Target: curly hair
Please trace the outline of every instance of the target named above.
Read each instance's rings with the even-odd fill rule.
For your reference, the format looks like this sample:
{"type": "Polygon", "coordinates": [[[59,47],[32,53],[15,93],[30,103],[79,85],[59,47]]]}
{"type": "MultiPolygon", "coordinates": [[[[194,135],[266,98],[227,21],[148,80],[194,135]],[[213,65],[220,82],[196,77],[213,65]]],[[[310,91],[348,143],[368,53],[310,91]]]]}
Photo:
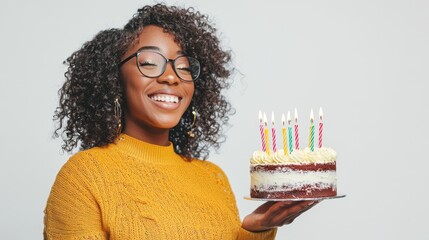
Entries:
{"type": "Polygon", "coordinates": [[[222,131],[224,126],[228,123],[229,117],[234,111],[221,91],[230,86],[229,77],[233,71],[230,67],[231,52],[222,50],[216,31],[207,16],[191,8],[182,8],[160,4],[145,6],[137,11],[130,21],[121,29],[109,29],[98,33],[92,40],[85,43],[82,48],[75,52],[63,63],[69,66],[65,74],[66,81],[59,91],[60,98],[59,105],[54,114],[54,120],[60,122],[53,135],[58,138],[60,129],[63,142],[62,149],[68,152],[79,146],[81,150],[113,143],[118,135],[118,124],[120,120],[126,125],[125,119],[118,119],[114,113],[114,100],[118,97],[121,105],[125,104],[123,84],[120,75],[118,63],[129,47],[135,44],[144,26],[155,24],[174,36],[175,40],[186,54],[196,57],[201,62],[201,71],[199,79],[195,81],[194,95],[190,105],[183,115],[177,126],[169,130],[169,140],[173,143],[175,152],[187,159],[194,158],[200,158],[204,159],[208,157],[210,148],[218,149],[224,138],[222,131]],[[190,138],[187,134],[193,121],[192,110],[197,111],[198,115],[194,130],[195,138],[190,138]]]}

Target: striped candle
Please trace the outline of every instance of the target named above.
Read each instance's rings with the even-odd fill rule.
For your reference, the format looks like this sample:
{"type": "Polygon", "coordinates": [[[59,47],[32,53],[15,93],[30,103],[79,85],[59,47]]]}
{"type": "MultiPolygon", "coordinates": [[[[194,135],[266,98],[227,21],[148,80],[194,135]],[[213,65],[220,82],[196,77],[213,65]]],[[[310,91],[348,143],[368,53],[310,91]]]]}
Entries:
{"type": "Polygon", "coordinates": [[[313,109],[311,109],[310,118],[310,123],[309,140],[309,147],[311,151],[314,151],[314,118],[313,109]]]}
{"type": "Polygon", "coordinates": [[[295,149],[299,149],[299,136],[298,121],[298,115],[296,107],[295,109],[295,123],[294,127],[295,135],[295,149]]]}
{"type": "Polygon", "coordinates": [[[287,114],[288,130],[288,141],[290,153],[294,152],[293,151],[293,140],[292,133],[291,120],[290,113],[289,110],[287,114]]]}
{"type": "Polygon", "coordinates": [[[287,155],[288,154],[287,143],[286,134],[285,121],[285,117],[283,113],[282,116],[282,137],[283,143],[284,155],[287,155]]]}
{"type": "Polygon", "coordinates": [[[259,124],[260,132],[262,147],[262,149],[265,153],[266,151],[266,144],[264,134],[264,130],[263,123],[262,114],[260,110],[259,113],[259,124]]]}
{"type": "Polygon", "coordinates": [[[323,112],[321,106],[319,109],[319,130],[318,147],[320,148],[322,147],[322,143],[323,129],[323,112]]]}
{"type": "Polygon", "coordinates": [[[274,113],[272,111],[271,121],[272,119],[272,136],[273,150],[274,154],[277,150],[276,139],[276,137],[275,122],[274,117],[274,113]]]}
{"type": "Polygon", "coordinates": [[[267,125],[267,118],[265,113],[263,114],[264,120],[264,137],[266,144],[266,152],[269,156],[271,153],[269,143],[269,131],[267,125]]]}

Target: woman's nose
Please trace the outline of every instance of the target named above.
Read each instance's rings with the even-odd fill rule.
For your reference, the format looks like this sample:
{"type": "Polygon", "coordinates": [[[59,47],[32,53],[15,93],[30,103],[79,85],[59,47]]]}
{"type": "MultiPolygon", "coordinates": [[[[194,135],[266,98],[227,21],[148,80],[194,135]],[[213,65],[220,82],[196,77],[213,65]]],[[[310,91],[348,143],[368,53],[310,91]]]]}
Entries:
{"type": "Polygon", "coordinates": [[[180,80],[173,68],[173,63],[169,62],[168,61],[165,72],[158,78],[158,82],[162,82],[170,84],[170,85],[177,84],[181,81],[180,80]]]}

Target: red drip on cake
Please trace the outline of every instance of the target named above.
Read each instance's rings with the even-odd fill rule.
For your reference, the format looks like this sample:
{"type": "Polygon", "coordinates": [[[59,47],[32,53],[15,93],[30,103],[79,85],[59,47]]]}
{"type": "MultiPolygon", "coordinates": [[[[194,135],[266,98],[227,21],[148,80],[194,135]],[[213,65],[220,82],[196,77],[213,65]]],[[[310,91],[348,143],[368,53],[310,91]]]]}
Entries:
{"type": "Polygon", "coordinates": [[[336,162],[332,162],[328,163],[322,163],[296,164],[263,164],[251,165],[251,167],[250,171],[280,171],[280,169],[296,170],[311,171],[326,171],[331,170],[335,171],[336,169],[336,162]]]}

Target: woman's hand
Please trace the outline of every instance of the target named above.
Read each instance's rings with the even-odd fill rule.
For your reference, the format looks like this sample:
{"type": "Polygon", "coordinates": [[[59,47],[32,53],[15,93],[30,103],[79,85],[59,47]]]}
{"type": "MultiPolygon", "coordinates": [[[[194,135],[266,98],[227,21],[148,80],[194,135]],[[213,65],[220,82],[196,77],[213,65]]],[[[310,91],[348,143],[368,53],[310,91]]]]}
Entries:
{"type": "Polygon", "coordinates": [[[255,232],[263,231],[288,224],[292,223],[294,219],[318,203],[320,201],[289,201],[279,202],[271,201],[263,204],[259,207],[252,213],[248,215],[244,218],[242,223],[242,227],[248,231],[255,232]]]}

